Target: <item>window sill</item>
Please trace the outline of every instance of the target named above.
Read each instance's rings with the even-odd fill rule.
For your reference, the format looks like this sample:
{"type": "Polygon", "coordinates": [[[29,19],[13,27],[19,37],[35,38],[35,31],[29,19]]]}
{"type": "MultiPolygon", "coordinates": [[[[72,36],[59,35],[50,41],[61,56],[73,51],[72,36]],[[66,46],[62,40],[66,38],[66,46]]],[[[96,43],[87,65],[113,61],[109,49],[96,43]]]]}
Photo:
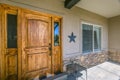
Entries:
{"type": "Polygon", "coordinates": [[[102,53],[102,50],[98,51],[85,53],[82,53],[82,55],[94,54],[98,54],[102,53]]]}

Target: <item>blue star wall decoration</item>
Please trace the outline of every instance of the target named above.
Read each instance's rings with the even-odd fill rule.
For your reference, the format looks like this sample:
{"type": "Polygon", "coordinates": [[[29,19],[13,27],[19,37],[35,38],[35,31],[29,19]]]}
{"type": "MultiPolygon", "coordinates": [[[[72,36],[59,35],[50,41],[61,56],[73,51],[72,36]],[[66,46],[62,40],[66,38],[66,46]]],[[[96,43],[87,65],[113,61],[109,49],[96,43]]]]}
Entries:
{"type": "Polygon", "coordinates": [[[75,39],[76,37],[73,32],[72,32],[70,36],[67,37],[70,38],[70,42],[69,40],[70,44],[72,41],[75,42],[75,39]]]}

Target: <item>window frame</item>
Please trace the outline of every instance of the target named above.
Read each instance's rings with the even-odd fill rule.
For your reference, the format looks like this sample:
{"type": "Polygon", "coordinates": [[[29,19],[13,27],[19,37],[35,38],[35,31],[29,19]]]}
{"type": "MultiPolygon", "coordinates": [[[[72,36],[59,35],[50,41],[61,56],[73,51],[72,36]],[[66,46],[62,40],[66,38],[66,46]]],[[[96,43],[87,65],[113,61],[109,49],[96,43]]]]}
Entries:
{"type": "Polygon", "coordinates": [[[93,35],[92,40],[93,38],[92,44],[93,50],[90,52],[83,52],[83,45],[82,43],[81,46],[82,50],[81,48],[82,52],[82,54],[87,54],[94,53],[98,53],[102,51],[102,26],[100,25],[90,23],[86,22],[81,22],[81,31],[82,35],[81,33],[82,38],[81,42],[82,41],[83,44],[83,26],[82,27],[83,24],[92,25],[93,29],[93,35]],[[96,51],[95,52],[94,45],[94,27],[97,27],[101,29],[101,33],[100,46],[100,50],[96,51]]]}

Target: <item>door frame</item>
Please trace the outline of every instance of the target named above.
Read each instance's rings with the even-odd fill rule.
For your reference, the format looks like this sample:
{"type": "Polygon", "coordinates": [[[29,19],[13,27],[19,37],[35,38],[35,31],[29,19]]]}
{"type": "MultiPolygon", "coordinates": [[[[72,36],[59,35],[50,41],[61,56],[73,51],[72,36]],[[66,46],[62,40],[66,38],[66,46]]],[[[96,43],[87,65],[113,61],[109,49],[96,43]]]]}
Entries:
{"type": "MultiPolygon", "coordinates": [[[[17,42],[17,48],[18,46],[17,50],[18,49],[20,45],[19,44],[20,40],[18,36],[19,36],[18,32],[19,28],[18,24],[20,20],[18,19],[18,9],[19,8],[15,7],[5,4],[0,4],[0,9],[1,7],[0,11],[1,9],[1,16],[0,14],[1,21],[0,25],[2,25],[0,27],[1,31],[0,35],[2,36],[0,40],[1,44],[0,47],[1,45],[1,50],[0,48],[1,52],[1,55],[0,53],[1,57],[1,65],[2,63],[1,68],[1,78],[0,79],[5,80],[6,78],[6,62],[5,55],[7,51],[6,52],[7,44],[7,15],[6,17],[7,13],[12,14],[13,14],[17,15],[17,39],[18,37],[17,42]]],[[[21,50],[18,50],[18,54],[20,51],[21,50]]],[[[18,59],[18,56],[17,57],[18,59]]],[[[17,68],[18,70],[18,67],[17,68]]]]}
{"type": "MultiPolygon", "coordinates": [[[[63,18],[58,16],[56,17],[56,16],[54,16],[52,17],[52,49],[55,49],[56,46],[54,45],[54,22],[59,22],[60,24],[59,24],[59,29],[61,30],[59,31],[60,34],[59,35],[60,38],[59,38],[59,43],[60,43],[59,46],[60,46],[60,52],[61,54],[60,54],[60,67],[61,69],[60,70],[61,70],[61,72],[63,72],[63,54],[62,54],[62,21],[63,21],[63,18]]],[[[54,50],[52,52],[53,55],[52,54],[53,58],[52,58],[52,62],[54,64],[54,54],[55,54],[54,50]]],[[[54,71],[54,67],[52,67],[52,73],[56,72],[54,71]]],[[[53,65],[52,66],[53,66],[53,65]]]]}
{"type": "MultiPolygon", "coordinates": [[[[5,48],[6,42],[5,44],[5,39],[6,35],[5,37],[6,34],[4,34],[5,32],[6,21],[4,20],[6,20],[5,17],[6,13],[5,12],[6,10],[10,10],[10,12],[12,11],[14,12],[12,13],[17,12],[17,42],[18,46],[17,44],[18,48],[17,47],[18,51],[18,80],[21,80],[22,74],[22,62],[21,64],[22,56],[22,49],[23,51],[22,44],[22,37],[23,39],[22,35],[22,31],[21,33],[22,28],[20,27],[22,26],[21,22],[22,24],[23,12],[28,13],[35,13],[37,15],[42,15],[46,16],[51,17],[52,21],[51,20],[52,31],[51,29],[52,33],[53,33],[53,29],[54,25],[53,22],[54,20],[52,19],[57,18],[59,18],[61,23],[60,24],[60,45],[61,51],[60,49],[61,53],[61,59],[60,57],[61,65],[60,63],[61,67],[61,71],[63,71],[63,61],[62,56],[63,58],[62,51],[62,17],[60,16],[50,14],[44,13],[37,11],[30,10],[28,9],[24,9],[19,7],[13,6],[6,4],[4,4],[0,3],[0,32],[1,30],[0,35],[1,39],[0,40],[1,45],[0,46],[1,47],[0,50],[0,72],[1,70],[0,75],[0,79],[3,80],[1,79],[5,80],[5,65],[2,64],[5,64],[4,57],[5,57],[4,54],[6,53],[5,48]]],[[[54,72],[54,69],[52,69],[52,72],[54,72]]],[[[53,41],[54,41],[53,39],[55,38],[50,39],[53,41]]],[[[52,35],[53,38],[53,34],[52,35]]],[[[52,44],[53,46],[53,43],[52,44]]]]}
{"type": "Polygon", "coordinates": [[[0,41],[0,45],[1,43],[0,48],[0,80],[1,80],[2,74],[3,73],[2,70],[2,53],[1,55],[2,51],[2,10],[3,12],[1,5],[0,7],[0,39],[1,37],[0,41]]]}

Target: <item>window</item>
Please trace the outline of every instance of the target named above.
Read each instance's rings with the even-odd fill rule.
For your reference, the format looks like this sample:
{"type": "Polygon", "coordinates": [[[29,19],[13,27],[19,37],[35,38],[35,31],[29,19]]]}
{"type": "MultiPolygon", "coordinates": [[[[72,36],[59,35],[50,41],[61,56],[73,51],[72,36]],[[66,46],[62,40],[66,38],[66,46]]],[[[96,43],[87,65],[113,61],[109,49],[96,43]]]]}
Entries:
{"type": "Polygon", "coordinates": [[[96,25],[85,23],[83,23],[82,26],[82,52],[85,53],[94,52],[102,50],[101,49],[101,27],[96,25]]]}
{"type": "Polygon", "coordinates": [[[7,14],[7,47],[10,48],[17,48],[17,15],[7,14]]]}
{"type": "Polygon", "coordinates": [[[54,44],[55,46],[59,46],[59,38],[60,32],[59,34],[59,29],[60,25],[59,27],[59,22],[54,22],[54,44]]]}

